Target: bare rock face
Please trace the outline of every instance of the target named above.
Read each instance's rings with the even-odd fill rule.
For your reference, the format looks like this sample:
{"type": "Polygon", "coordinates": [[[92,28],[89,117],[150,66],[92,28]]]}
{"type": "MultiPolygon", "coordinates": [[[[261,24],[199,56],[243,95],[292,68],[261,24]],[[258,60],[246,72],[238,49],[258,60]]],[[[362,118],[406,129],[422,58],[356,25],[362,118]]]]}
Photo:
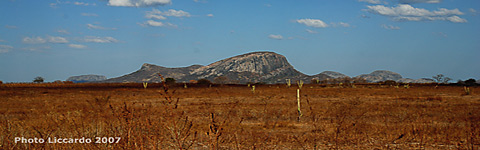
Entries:
{"type": "Polygon", "coordinates": [[[191,75],[195,76],[199,79],[204,78],[208,79],[212,79],[218,76],[225,76],[229,78],[238,80],[240,83],[245,82],[259,82],[274,83],[281,82],[287,78],[301,78],[307,76],[296,70],[290,65],[285,57],[276,53],[272,52],[254,52],[233,57],[218,61],[209,65],[199,68],[191,72],[191,75]],[[241,77],[235,77],[236,75],[241,77]]]}
{"type": "Polygon", "coordinates": [[[102,81],[108,79],[105,76],[101,75],[81,75],[79,76],[73,76],[68,78],[67,81],[71,81],[75,83],[92,82],[102,81]]]}
{"type": "Polygon", "coordinates": [[[373,83],[380,82],[388,80],[398,81],[396,80],[402,79],[402,76],[399,74],[391,71],[383,70],[378,70],[368,74],[363,74],[356,77],[358,78],[362,78],[366,80],[368,82],[373,83]]]}

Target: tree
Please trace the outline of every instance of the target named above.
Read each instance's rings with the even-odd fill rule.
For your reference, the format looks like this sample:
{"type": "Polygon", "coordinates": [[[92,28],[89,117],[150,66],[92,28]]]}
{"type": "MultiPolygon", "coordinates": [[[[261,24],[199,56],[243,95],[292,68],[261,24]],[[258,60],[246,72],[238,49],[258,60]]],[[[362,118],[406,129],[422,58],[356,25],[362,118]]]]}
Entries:
{"type": "Polygon", "coordinates": [[[465,85],[465,82],[459,79],[457,82],[457,85],[465,85]]]}
{"type": "Polygon", "coordinates": [[[212,82],[206,79],[201,79],[197,81],[197,84],[202,85],[210,85],[211,83],[212,82]]]}
{"type": "Polygon", "coordinates": [[[468,86],[472,86],[476,84],[476,80],[472,78],[467,80],[466,79],[465,84],[468,86]]]}
{"type": "Polygon", "coordinates": [[[44,82],[44,78],[39,76],[38,76],[34,78],[33,82],[36,83],[40,83],[44,82]]]}
{"type": "Polygon", "coordinates": [[[175,82],[177,81],[173,78],[166,78],[165,81],[165,83],[169,85],[177,83],[175,82]]]}
{"type": "Polygon", "coordinates": [[[447,77],[446,77],[442,74],[438,74],[438,75],[431,77],[436,80],[437,83],[447,83],[451,80],[453,80],[451,78],[447,77]]]}
{"type": "Polygon", "coordinates": [[[320,82],[319,79],[315,78],[313,78],[312,80],[311,78],[310,84],[318,84],[320,82]]]}

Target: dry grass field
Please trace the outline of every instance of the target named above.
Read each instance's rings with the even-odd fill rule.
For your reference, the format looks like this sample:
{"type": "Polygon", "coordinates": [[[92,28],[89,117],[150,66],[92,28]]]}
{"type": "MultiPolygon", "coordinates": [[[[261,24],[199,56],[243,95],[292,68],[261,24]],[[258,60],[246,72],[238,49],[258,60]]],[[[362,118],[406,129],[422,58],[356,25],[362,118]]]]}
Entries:
{"type": "Polygon", "coordinates": [[[160,84],[149,84],[145,90],[141,83],[129,84],[0,84],[0,149],[480,149],[480,87],[470,87],[471,93],[467,95],[462,86],[443,86],[412,84],[408,88],[374,84],[365,84],[345,87],[337,85],[304,85],[300,92],[302,116],[298,119],[296,85],[289,88],[284,85],[256,85],[255,92],[246,85],[215,85],[211,87],[190,86],[186,88],[180,85],[166,89],[160,84]],[[61,143],[47,142],[48,138],[92,139],[91,143],[61,143]],[[30,142],[36,138],[46,140],[42,143],[30,142]],[[25,141],[15,141],[23,137],[25,141]],[[103,137],[112,141],[102,141],[103,137]]]}

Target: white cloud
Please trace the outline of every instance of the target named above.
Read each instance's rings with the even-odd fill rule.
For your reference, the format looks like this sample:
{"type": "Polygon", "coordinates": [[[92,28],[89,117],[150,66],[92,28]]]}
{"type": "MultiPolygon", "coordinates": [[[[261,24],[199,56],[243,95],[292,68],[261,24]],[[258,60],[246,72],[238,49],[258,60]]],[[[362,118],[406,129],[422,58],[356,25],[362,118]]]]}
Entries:
{"type": "Polygon", "coordinates": [[[194,2],[199,3],[207,3],[209,1],[205,0],[193,0],[194,2]]]}
{"type": "Polygon", "coordinates": [[[82,6],[96,6],[96,3],[91,3],[93,4],[82,2],[75,2],[72,4],[82,6]]]}
{"type": "Polygon", "coordinates": [[[68,43],[68,40],[66,38],[57,36],[51,36],[47,35],[45,38],[37,36],[38,37],[24,37],[22,40],[23,43],[30,44],[39,44],[48,43],[46,42],[60,44],[68,43]]]}
{"type": "Polygon", "coordinates": [[[434,35],[446,38],[449,36],[445,33],[441,32],[433,32],[434,35]]]}
{"type": "Polygon", "coordinates": [[[306,32],[313,34],[317,34],[318,32],[313,30],[307,29],[306,28],[306,32]]]}
{"type": "Polygon", "coordinates": [[[214,15],[212,14],[208,14],[205,16],[210,17],[214,17],[214,15]]]}
{"type": "Polygon", "coordinates": [[[186,12],[182,10],[178,10],[170,9],[167,11],[159,11],[159,10],[154,8],[152,11],[147,11],[145,15],[146,18],[151,19],[162,20],[166,20],[167,18],[163,16],[181,17],[191,17],[190,13],[186,12]]]}
{"type": "Polygon", "coordinates": [[[372,4],[380,4],[383,2],[380,0],[357,0],[360,2],[366,2],[372,4]]]}
{"type": "MultiPolygon", "coordinates": [[[[178,10],[170,9],[168,11],[160,12],[159,13],[166,16],[181,17],[190,17],[191,15],[189,13],[182,10],[178,10]]],[[[155,9],[154,10],[155,12],[155,9]]]]}
{"type": "Polygon", "coordinates": [[[399,30],[400,28],[401,27],[390,25],[388,25],[382,24],[381,27],[389,30],[399,30]]]}
{"type": "Polygon", "coordinates": [[[92,36],[88,36],[84,38],[85,43],[86,42],[99,43],[117,43],[118,41],[118,40],[112,37],[98,37],[92,36]]]}
{"type": "Polygon", "coordinates": [[[469,12],[473,13],[477,13],[477,11],[475,9],[471,8],[470,7],[469,12]]]}
{"type": "Polygon", "coordinates": [[[371,17],[364,14],[363,14],[359,17],[365,18],[369,18],[371,17]]]}
{"type": "Polygon", "coordinates": [[[271,39],[282,40],[283,38],[283,36],[281,35],[277,35],[271,34],[267,37],[271,39]]]}
{"type": "Polygon", "coordinates": [[[95,6],[98,4],[94,3],[79,2],[77,1],[73,2],[69,1],[62,1],[58,0],[54,3],[51,3],[48,5],[52,8],[58,8],[59,4],[67,4],[71,5],[71,4],[79,6],[95,6]]]}
{"type": "Polygon", "coordinates": [[[398,2],[406,4],[421,3],[439,3],[443,0],[401,0],[398,2]]]}
{"type": "Polygon", "coordinates": [[[22,40],[23,43],[30,44],[42,44],[47,42],[47,40],[41,37],[24,37],[22,40]]]}
{"type": "Polygon", "coordinates": [[[307,26],[319,28],[324,28],[329,26],[324,22],[322,20],[316,19],[300,19],[295,21],[298,23],[303,24],[307,26]]]}
{"type": "Polygon", "coordinates": [[[87,47],[87,46],[79,44],[69,44],[68,46],[72,48],[81,49],[83,49],[87,47]]]}
{"type": "Polygon", "coordinates": [[[108,28],[97,25],[89,24],[87,24],[87,27],[90,29],[107,30],[116,30],[116,28],[108,28]]]}
{"type": "Polygon", "coordinates": [[[144,27],[150,26],[153,27],[170,27],[177,28],[177,26],[173,24],[166,22],[168,23],[165,23],[157,21],[151,20],[147,20],[147,21],[143,23],[140,23],[138,24],[144,27]]]}
{"type": "Polygon", "coordinates": [[[57,3],[51,3],[48,5],[52,8],[58,8],[57,5],[57,3]]]}
{"type": "Polygon", "coordinates": [[[332,23],[331,22],[332,26],[336,27],[340,26],[341,27],[350,27],[350,24],[342,22],[338,22],[340,23],[332,23]]]}
{"type": "Polygon", "coordinates": [[[143,23],[145,24],[142,25],[157,27],[161,27],[166,25],[164,23],[152,20],[149,20],[143,23]]]}
{"type": "Polygon", "coordinates": [[[6,45],[0,45],[0,53],[5,53],[9,52],[14,48],[12,46],[6,45]]]}
{"type": "Polygon", "coordinates": [[[63,37],[47,36],[46,38],[48,42],[53,43],[63,44],[64,43],[68,43],[68,40],[67,39],[63,37]]]}
{"type": "Polygon", "coordinates": [[[151,19],[162,20],[166,20],[167,18],[163,16],[154,14],[149,14],[148,12],[145,16],[146,18],[151,19]]]}
{"type": "MultiPolygon", "coordinates": [[[[457,16],[449,16],[451,17],[448,17],[445,19],[451,22],[458,23],[464,23],[469,22],[465,19],[461,18],[457,16]]],[[[443,18],[439,18],[438,20],[443,20],[443,18]]]]}
{"type": "Polygon", "coordinates": [[[115,6],[132,7],[148,7],[161,6],[169,4],[171,4],[171,0],[108,0],[108,5],[111,6],[115,6]]]}
{"type": "Polygon", "coordinates": [[[70,34],[67,30],[63,29],[59,29],[59,30],[56,31],[63,34],[70,34]]]}
{"type": "Polygon", "coordinates": [[[98,14],[92,13],[81,13],[82,16],[89,16],[94,17],[98,17],[98,14]]]}
{"type": "Polygon", "coordinates": [[[387,7],[382,5],[368,6],[367,7],[366,11],[369,11],[371,13],[377,14],[390,17],[396,21],[432,21],[436,20],[447,21],[458,23],[462,23],[467,22],[467,20],[456,16],[465,14],[457,9],[450,9],[441,8],[435,11],[431,11],[421,8],[415,8],[408,4],[401,4],[395,7],[387,7]]]}

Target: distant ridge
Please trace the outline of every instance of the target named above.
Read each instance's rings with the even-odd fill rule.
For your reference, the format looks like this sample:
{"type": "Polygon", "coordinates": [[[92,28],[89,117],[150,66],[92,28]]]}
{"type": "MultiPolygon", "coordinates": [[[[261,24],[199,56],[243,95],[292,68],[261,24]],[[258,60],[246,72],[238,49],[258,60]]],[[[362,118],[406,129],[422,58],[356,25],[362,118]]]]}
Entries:
{"type": "Polygon", "coordinates": [[[71,81],[75,83],[93,82],[102,81],[108,79],[105,76],[101,75],[80,75],[78,76],[73,76],[68,78],[67,81],[71,81]]]}
{"type": "MultiPolygon", "coordinates": [[[[265,51],[260,52],[254,52],[243,54],[220,60],[205,66],[199,65],[194,65],[186,67],[170,68],[144,63],[137,71],[118,77],[107,79],[99,82],[162,82],[157,73],[161,74],[166,78],[173,78],[178,82],[188,82],[192,80],[207,79],[214,82],[231,83],[243,84],[246,83],[257,83],[259,82],[271,84],[280,83],[285,83],[287,78],[293,81],[302,80],[306,83],[313,79],[320,80],[343,78],[349,77],[341,73],[330,71],[325,71],[315,75],[309,76],[295,69],[287,60],[285,56],[273,52],[265,51]]],[[[413,83],[426,83],[432,81],[431,79],[420,79],[416,80],[403,78],[400,74],[391,71],[383,70],[378,70],[368,74],[363,74],[355,77],[364,79],[368,82],[379,82],[387,80],[393,80],[398,82],[413,83]]]]}
{"type": "Polygon", "coordinates": [[[399,74],[391,71],[383,70],[377,70],[369,74],[363,74],[356,77],[358,78],[362,78],[366,80],[368,82],[372,83],[384,81],[389,80],[398,81],[396,80],[402,79],[402,76],[399,74]]]}

